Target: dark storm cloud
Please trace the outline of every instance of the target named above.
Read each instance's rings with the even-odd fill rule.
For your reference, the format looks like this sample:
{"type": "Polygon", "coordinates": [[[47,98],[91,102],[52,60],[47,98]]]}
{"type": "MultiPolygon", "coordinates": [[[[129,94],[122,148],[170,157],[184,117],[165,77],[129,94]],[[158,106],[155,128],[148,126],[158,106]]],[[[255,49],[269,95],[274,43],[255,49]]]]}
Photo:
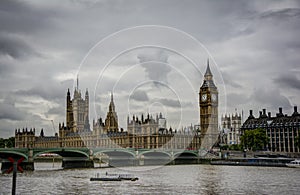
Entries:
{"type": "Polygon", "coordinates": [[[137,90],[130,96],[130,100],[131,99],[138,101],[148,101],[149,99],[149,98],[146,92],[141,90],[137,90]]]}
{"type": "Polygon", "coordinates": [[[299,20],[300,16],[300,8],[285,8],[281,9],[277,8],[278,9],[267,9],[261,12],[254,10],[252,14],[248,15],[241,16],[241,25],[237,25],[232,32],[233,38],[236,38],[240,36],[251,36],[255,40],[259,42],[249,42],[249,45],[245,45],[245,47],[251,47],[253,44],[257,46],[263,47],[266,49],[281,52],[279,53],[285,52],[285,50],[289,45],[293,46],[297,46],[299,50],[298,39],[292,39],[297,36],[300,26],[299,20]]]}
{"type": "Polygon", "coordinates": [[[222,71],[224,72],[221,73],[223,78],[224,82],[225,85],[229,85],[233,87],[234,88],[242,88],[242,85],[239,84],[238,81],[236,81],[232,75],[227,73],[227,72],[222,71]]]}
{"type": "Polygon", "coordinates": [[[168,64],[168,57],[169,57],[165,51],[163,50],[158,50],[154,53],[150,54],[142,54],[138,55],[138,60],[139,58],[140,63],[142,63],[142,66],[145,70],[147,77],[151,80],[153,80],[155,85],[158,83],[156,82],[166,82],[167,84],[168,80],[167,77],[169,72],[171,71],[171,67],[168,64]]]}
{"type": "Polygon", "coordinates": [[[300,80],[295,74],[291,73],[292,74],[287,74],[281,75],[274,79],[275,84],[276,83],[281,87],[287,88],[291,88],[296,90],[300,90],[300,80]]]}
{"type": "Polygon", "coordinates": [[[45,7],[39,7],[29,2],[13,0],[2,0],[0,3],[0,19],[1,31],[4,32],[17,34],[26,33],[37,33],[37,31],[43,31],[46,29],[51,29],[52,23],[53,23],[52,18],[55,17],[55,18],[61,15],[59,11],[61,7],[57,6],[56,9],[44,6],[45,7]]]}
{"type": "Polygon", "coordinates": [[[22,112],[13,105],[9,104],[0,103],[0,111],[1,109],[0,116],[0,121],[1,119],[16,120],[21,120],[25,119],[24,115],[26,114],[23,112],[22,112]]]}
{"type": "Polygon", "coordinates": [[[15,98],[12,97],[14,96],[8,96],[6,97],[5,97],[3,102],[0,102],[0,120],[2,119],[6,119],[15,121],[24,120],[26,117],[26,113],[15,107],[15,98]]]}
{"type": "Polygon", "coordinates": [[[234,93],[231,93],[227,94],[227,101],[228,99],[227,105],[234,108],[234,107],[236,108],[243,104],[244,104],[244,103],[249,101],[249,97],[248,97],[244,94],[234,93]]]}
{"type": "Polygon", "coordinates": [[[265,19],[273,18],[277,20],[285,20],[286,18],[295,17],[300,17],[300,9],[298,8],[284,8],[286,9],[273,10],[269,10],[259,15],[260,18],[265,19]]]}
{"type": "Polygon", "coordinates": [[[23,58],[21,59],[28,58],[29,58],[33,56],[39,56],[38,52],[37,52],[27,43],[23,40],[17,37],[1,34],[0,35],[0,58],[2,54],[3,55],[7,55],[12,57],[13,58],[18,59],[23,58]]]}
{"type": "Polygon", "coordinates": [[[62,101],[60,100],[64,99],[64,95],[66,94],[66,89],[59,85],[55,86],[55,85],[48,84],[50,85],[44,86],[44,87],[40,85],[38,86],[32,87],[29,89],[23,89],[15,91],[14,93],[19,96],[37,96],[42,98],[46,100],[55,101],[62,101]]]}
{"type": "Polygon", "coordinates": [[[147,102],[151,104],[155,103],[159,103],[163,106],[169,107],[172,108],[191,107],[189,106],[193,105],[189,102],[183,101],[185,100],[180,101],[175,99],[165,98],[153,98],[153,99],[150,97],[148,95],[145,91],[139,90],[135,91],[130,97],[132,99],[139,102],[147,102]]]}
{"type": "Polygon", "coordinates": [[[46,114],[46,116],[53,114],[56,115],[64,115],[65,111],[65,109],[63,105],[62,106],[50,108],[46,114]]]}
{"type": "Polygon", "coordinates": [[[180,101],[172,99],[164,98],[160,98],[162,99],[156,99],[152,101],[154,102],[158,102],[162,104],[164,106],[176,108],[180,108],[182,105],[180,101]]]}
{"type": "MultiPolygon", "coordinates": [[[[34,48],[37,44],[40,53],[45,55],[52,54],[61,50],[62,53],[71,51],[68,49],[72,48],[72,58],[81,60],[82,56],[82,52],[87,52],[91,46],[90,37],[95,44],[94,37],[90,35],[95,32],[94,36],[98,35],[98,30],[92,31],[86,28],[94,28],[89,21],[90,17],[96,18],[93,16],[94,12],[85,13],[89,8],[85,6],[81,6],[71,1],[56,1],[47,2],[45,1],[41,2],[29,1],[5,0],[0,2],[0,32],[5,35],[7,34],[17,36],[21,39],[26,39],[29,47],[34,48]]],[[[51,56],[50,61],[56,56],[51,56]]]]}
{"type": "Polygon", "coordinates": [[[255,105],[263,105],[264,107],[268,107],[275,108],[280,107],[278,106],[288,109],[290,109],[292,106],[289,99],[286,96],[282,95],[278,89],[274,89],[270,88],[269,89],[265,88],[258,88],[254,90],[253,93],[250,98],[257,104],[255,105]]]}
{"type": "Polygon", "coordinates": [[[183,102],[181,102],[177,100],[166,98],[155,98],[153,99],[149,98],[146,92],[141,90],[136,90],[129,98],[139,102],[149,102],[151,104],[155,103],[159,103],[163,106],[174,108],[179,108],[183,106],[183,104],[188,107],[189,103],[183,102]]]}
{"type": "Polygon", "coordinates": [[[11,63],[7,62],[4,61],[6,60],[1,61],[1,56],[0,59],[0,75],[2,76],[6,76],[7,73],[12,72],[13,68],[11,63]]]}

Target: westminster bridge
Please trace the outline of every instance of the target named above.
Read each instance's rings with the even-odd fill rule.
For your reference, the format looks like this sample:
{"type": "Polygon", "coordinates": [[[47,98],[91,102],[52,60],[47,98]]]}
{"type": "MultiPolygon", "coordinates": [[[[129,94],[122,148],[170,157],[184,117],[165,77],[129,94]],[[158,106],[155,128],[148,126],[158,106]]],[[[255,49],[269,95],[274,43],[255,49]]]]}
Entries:
{"type": "Polygon", "coordinates": [[[9,168],[13,164],[7,159],[10,157],[16,160],[23,158],[25,158],[21,164],[24,170],[34,170],[34,162],[37,157],[43,154],[52,153],[60,155],[62,158],[62,168],[90,168],[94,167],[94,160],[100,156],[100,162],[101,160],[101,156],[105,155],[109,165],[114,167],[123,166],[157,165],[172,164],[190,164],[199,163],[199,162],[203,156],[199,150],[190,150],[168,149],[147,149],[125,148],[88,148],[85,147],[81,148],[0,148],[0,157],[2,160],[2,165],[1,170],[4,171],[9,168]]]}

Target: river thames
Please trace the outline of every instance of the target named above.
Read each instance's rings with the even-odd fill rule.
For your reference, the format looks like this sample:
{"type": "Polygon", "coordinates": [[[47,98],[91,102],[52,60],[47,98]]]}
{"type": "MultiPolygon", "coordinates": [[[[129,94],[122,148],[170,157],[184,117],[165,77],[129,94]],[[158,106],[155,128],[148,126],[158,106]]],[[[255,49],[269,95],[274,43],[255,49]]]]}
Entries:
{"type": "MultiPolygon", "coordinates": [[[[53,168],[53,163],[35,163],[35,172],[26,172],[18,175],[17,180],[17,194],[299,194],[300,190],[300,169],[272,167],[229,166],[197,165],[154,166],[116,168],[73,169],[65,170],[60,169],[60,163],[55,163],[53,168]],[[107,172],[112,173],[130,173],[140,178],[138,181],[127,181],[91,182],[89,179],[97,173],[103,174],[107,172]]],[[[0,177],[1,194],[11,194],[12,174],[8,175],[2,174],[0,177]]]]}

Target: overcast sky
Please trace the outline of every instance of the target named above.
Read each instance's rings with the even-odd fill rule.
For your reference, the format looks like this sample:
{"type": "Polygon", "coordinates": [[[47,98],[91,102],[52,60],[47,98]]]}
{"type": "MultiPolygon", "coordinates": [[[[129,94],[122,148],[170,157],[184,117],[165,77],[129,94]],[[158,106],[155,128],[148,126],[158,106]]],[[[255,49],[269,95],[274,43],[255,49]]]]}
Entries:
{"type": "Polygon", "coordinates": [[[38,133],[44,127],[46,135],[53,135],[58,129],[58,122],[65,122],[65,105],[67,88],[73,93],[77,75],[79,75],[79,87],[83,94],[88,87],[90,97],[90,121],[100,117],[105,118],[110,99],[109,94],[113,90],[120,126],[126,129],[127,114],[156,113],[162,112],[167,118],[168,126],[175,128],[199,123],[198,94],[209,57],[216,84],[219,90],[220,109],[219,114],[238,112],[244,112],[244,118],[248,116],[249,109],[253,109],[256,116],[259,110],[265,108],[274,115],[278,111],[278,107],[283,107],[285,114],[292,114],[294,104],[300,106],[300,54],[300,2],[291,0],[265,1],[242,1],[155,0],[151,1],[140,0],[44,1],[11,1],[1,0],[0,6],[0,137],[13,136],[16,128],[35,127],[38,133]],[[54,123],[55,131],[52,126],[51,119],[54,123]]]}

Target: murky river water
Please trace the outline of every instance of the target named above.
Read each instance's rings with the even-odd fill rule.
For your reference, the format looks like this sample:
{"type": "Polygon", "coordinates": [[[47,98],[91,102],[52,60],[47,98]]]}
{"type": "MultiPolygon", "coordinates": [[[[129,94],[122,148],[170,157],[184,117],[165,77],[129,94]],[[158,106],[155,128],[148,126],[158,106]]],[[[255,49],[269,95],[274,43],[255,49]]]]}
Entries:
{"type": "MultiPolygon", "coordinates": [[[[59,163],[54,164],[54,169],[52,163],[35,163],[35,172],[26,172],[22,174],[18,174],[17,181],[17,194],[300,194],[300,169],[269,167],[248,167],[228,166],[194,165],[161,166],[159,167],[152,166],[142,167],[108,168],[82,169],[61,170],[59,163]],[[106,171],[110,173],[130,173],[139,177],[139,181],[127,181],[91,182],[89,179],[97,173],[105,173],[106,171]]],[[[12,174],[8,175],[0,175],[0,194],[11,194],[12,174]]]]}

